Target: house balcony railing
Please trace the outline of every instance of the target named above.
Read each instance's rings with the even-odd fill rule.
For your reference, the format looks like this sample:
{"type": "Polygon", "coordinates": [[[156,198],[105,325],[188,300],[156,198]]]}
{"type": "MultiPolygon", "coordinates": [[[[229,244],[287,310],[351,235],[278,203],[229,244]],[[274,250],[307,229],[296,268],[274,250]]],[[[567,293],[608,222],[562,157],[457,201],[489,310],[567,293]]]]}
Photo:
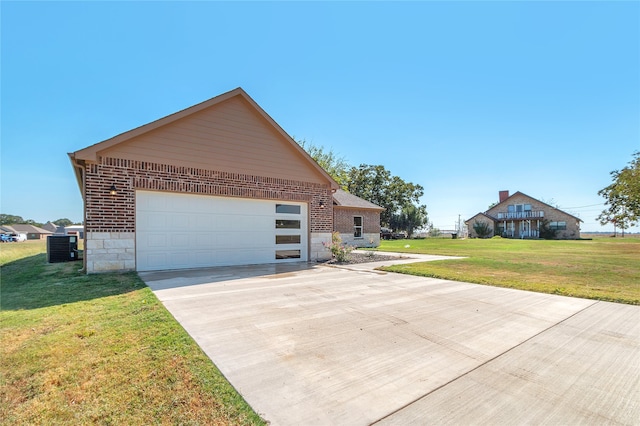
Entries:
{"type": "Polygon", "coordinates": [[[521,212],[499,212],[496,218],[505,220],[522,219],[538,219],[544,217],[544,211],[525,211],[521,212]]]}

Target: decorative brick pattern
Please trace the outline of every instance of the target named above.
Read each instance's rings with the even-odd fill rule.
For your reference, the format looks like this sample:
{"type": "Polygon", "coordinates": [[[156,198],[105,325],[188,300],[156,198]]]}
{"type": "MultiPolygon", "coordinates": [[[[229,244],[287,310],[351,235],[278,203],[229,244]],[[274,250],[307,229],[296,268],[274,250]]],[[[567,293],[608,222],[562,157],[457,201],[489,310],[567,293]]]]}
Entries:
{"type": "Polygon", "coordinates": [[[103,157],[99,164],[87,164],[86,169],[86,195],[85,199],[86,217],[85,229],[89,232],[135,232],[135,189],[142,189],[218,196],[305,202],[309,202],[310,220],[310,232],[332,232],[332,208],[320,208],[321,201],[326,206],[332,206],[332,196],[328,185],[276,178],[249,175],[123,159],[103,157]],[[110,195],[109,189],[114,184],[117,189],[117,195],[110,195]]]}

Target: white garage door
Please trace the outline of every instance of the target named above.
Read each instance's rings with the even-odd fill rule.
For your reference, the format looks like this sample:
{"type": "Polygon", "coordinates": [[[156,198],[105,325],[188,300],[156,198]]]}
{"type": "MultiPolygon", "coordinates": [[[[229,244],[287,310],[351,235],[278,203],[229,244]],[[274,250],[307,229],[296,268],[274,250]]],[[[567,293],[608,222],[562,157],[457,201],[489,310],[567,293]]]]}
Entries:
{"type": "Polygon", "coordinates": [[[136,262],[138,271],[194,268],[216,266],[307,261],[307,207],[306,203],[284,202],[143,191],[136,191],[136,262]]]}

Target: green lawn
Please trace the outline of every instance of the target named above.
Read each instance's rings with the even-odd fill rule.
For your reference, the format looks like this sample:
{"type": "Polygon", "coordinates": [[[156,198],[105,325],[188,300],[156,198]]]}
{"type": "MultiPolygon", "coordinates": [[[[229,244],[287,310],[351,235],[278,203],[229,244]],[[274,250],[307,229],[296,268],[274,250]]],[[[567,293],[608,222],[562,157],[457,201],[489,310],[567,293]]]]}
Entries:
{"type": "Polygon", "coordinates": [[[47,264],[44,242],[0,244],[0,418],[4,424],[203,424],[265,424],[236,392],[191,338],[173,318],[135,273],[119,274],[85,275],[78,271],[81,262],[47,264]]]}
{"type": "Polygon", "coordinates": [[[460,256],[468,257],[466,259],[428,262],[387,267],[383,270],[403,273],[556,294],[640,305],[640,238],[609,238],[603,237],[590,240],[562,241],[495,239],[431,239],[383,241],[379,249],[385,251],[460,256]]]}

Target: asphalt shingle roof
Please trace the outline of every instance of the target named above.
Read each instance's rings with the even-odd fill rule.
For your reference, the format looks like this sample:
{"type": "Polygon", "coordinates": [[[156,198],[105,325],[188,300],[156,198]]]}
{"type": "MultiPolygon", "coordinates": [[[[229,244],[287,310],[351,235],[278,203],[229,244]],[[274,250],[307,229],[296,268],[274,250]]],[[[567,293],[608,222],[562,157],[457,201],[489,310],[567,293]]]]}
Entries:
{"type": "Polygon", "coordinates": [[[334,205],[341,207],[346,207],[368,209],[383,210],[385,209],[375,204],[340,189],[338,189],[333,195],[334,205]]]}

